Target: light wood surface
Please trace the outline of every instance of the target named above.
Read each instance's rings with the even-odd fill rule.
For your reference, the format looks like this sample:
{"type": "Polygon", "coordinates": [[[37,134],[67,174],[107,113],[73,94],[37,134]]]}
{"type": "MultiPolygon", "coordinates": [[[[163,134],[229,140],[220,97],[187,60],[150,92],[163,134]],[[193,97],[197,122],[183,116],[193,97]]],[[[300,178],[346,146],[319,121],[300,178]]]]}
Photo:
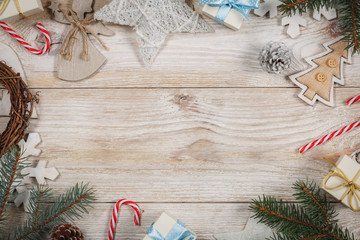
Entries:
{"type": "MultiPolygon", "coordinates": [[[[241,231],[250,214],[248,210],[249,202],[258,195],[267,194],[293,201],[291,186],[296,179],[309,177],[319,183],[331,167],[327,162],[319,159],[323,156],[359,146],[359,130],[355,130],[315,149],[303,155],[297,154],[297,148],[320,136],[358,119],[360,104],[349,107],[345,105],[346,99],[360,93],[360,56],[354,56],[352,65],[344,65],[345,87],[335,87],[335,109],[319,103],[309,106],[296,96],[300,90],[283,75],[270,75],[262,71],[257,60],[258,51],[269,41],[284,41],[293,51],[295,61],[287,75],[308,67],[301,57],[309,57],[301,50],[309,44],[313,55],[322,51],[321,44],[330,39],[326,32],[328,21],[324,20],[317,22],[307,17],[308,25],[298,39],[289,39],[278,18],[257,17],[251,14],[251,22],[244,22],[240,31],[236,32],[219,25],[210,19],[206,19],[217,32],[213,34],[173,34],[166,41],[152,68],[145,68],[140,60],[134,31],[130,28],[116,25],[108,25],[116,34],[112,37],[101,37],[111,51],[103,51],[94,40],[94,44],[109,60],[97,74],[86,80],[78,82],[64,82],[55,77],[56,56],[52,55],[37,57],[25,51],[4,32],[0,32],[0,41],[11,46],[21,57],[31,91],[40,93],[40,103],[36,106],[38,118],[31,121],[29,132],[39,132],[42,138],[40,158],[34,159],[48,160],[48,167],[56,166],[61,176],[54,181],[47,181],[57,194],[80,181],[89,182],[97,191],[98,200],[93,209],[78,224],[89,239],[105,239],[113,204],[120,198],[126,198],[138,202],[145,212],[141,228],[133,225],[130,209],[124,208],[121,212],[116,239],[142,239],[149,225],[164,211],[176,216],[196,232],[200,239],[212,239],[212,233],[241,231]]],[[[47,12],[31,18],[9,24],[27,39],[34,40],[39,33],[30,26],[39,20],[50,29],[60,33],[65,29],[64,25],[51,21],[47,12]]],[[[359,215],[336,202],[342,223],[360,237],[358,225],[359,215]]],[[[10,221],[18,222],[17,216],[24,215],[19,209],[11,209],[14,214],[10,221]]],[[[9,119],[0,117],[0,127],[4,128],[9,119]]],[[[94,9],[99,8],[109,1],[98,0],[94,9]]],[[[62,0],[64,4],[70,5],[71,0],[62,0]]]]}

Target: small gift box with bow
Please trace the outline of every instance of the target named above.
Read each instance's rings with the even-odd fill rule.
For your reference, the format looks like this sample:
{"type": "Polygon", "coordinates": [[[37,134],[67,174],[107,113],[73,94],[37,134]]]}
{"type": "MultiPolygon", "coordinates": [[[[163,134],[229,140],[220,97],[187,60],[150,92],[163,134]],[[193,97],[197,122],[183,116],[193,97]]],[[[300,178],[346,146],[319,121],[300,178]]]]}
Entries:
{"type": "Polygon", "coordinates": [[[156,222],[151,225],[147,232],[147,234],[143,240],[194,240],[196,239],[196,235],[186,228],[186,226],[180,221],[173,218],[166,213],[162,213],[160,217],[156,222]]]}
{"type": "Polygon", "coordinates": [[[202,13],[207,16],[214,19],[219,23],[224,25],[234,30],[239,30],[241,26],[244,19],[248,19],[248,15],[252,9],[258,9],[260,4],[260,0],[200,0],[199,5],[205,5],[202,10],[202,13]]]}
{"type": "Polygon", "coordinates": [[[344,154],[335,164],[330,161],[328,162],[334,166],[330,171],[330,172],[323,180],[323,184],[322,188],[337,199],[350,208],[355,211],[360,211],[360,165],[354,160],[348,156],[344,154]]]}
{"type": "Polygon", "coordinates": [[[38,13],[43,11],[43,8],[41,0],[0,0],[0,20],[2,21],[15,20],[25,16],[30,16],[38,13]]]}

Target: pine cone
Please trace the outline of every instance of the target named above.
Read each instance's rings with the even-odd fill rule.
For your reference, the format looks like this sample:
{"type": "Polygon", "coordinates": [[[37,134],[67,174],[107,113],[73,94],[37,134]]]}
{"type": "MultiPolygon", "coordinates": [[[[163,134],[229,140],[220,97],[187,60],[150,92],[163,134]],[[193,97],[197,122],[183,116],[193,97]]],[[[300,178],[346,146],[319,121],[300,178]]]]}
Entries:
{"type": "Polygon", "coordinates": [[[61,224],[63,225],[59,225],[53,228],[52,232],[50,234],[50,240],[84,240],[84,236],[80,229],[77,227],[70,224],[61,224]]]}
{"type": "Polygon", "coordinates": [[[260,63],[260,64],[264,70],[270,73],[280,73],[284,70],[288,69],[290,65],[291,61],[291,59],[290,52],[288,48],[284,43],[280,42],[274,42],[270,41],[272,42],[267,43],[260,53],[258,58],[260,63]]]}

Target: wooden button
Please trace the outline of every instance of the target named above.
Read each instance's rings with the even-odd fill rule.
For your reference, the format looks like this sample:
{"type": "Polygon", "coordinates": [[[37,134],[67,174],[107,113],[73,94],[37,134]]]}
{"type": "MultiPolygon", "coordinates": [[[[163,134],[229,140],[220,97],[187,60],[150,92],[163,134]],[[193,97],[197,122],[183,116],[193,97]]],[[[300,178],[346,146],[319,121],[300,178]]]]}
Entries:
{"type": "Polygon", "coordinates": [[[327,78],[325,74],[323,73],[317,73],[316,76],[316,80],[320,82],[322,82],[326,81],[327,78]]]}
{"type": "Polygon", "coordinates": [[[327,60],[327,64],[330,68],[334,68],[337,67],[337,60],[335,59],[331,59],[333,58],[327,60]]]}

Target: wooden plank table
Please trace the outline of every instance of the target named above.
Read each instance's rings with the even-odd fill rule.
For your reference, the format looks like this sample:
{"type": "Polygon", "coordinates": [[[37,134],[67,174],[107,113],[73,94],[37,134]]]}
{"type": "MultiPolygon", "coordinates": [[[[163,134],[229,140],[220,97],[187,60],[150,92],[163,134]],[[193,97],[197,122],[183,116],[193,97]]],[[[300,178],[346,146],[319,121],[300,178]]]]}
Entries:
{"type": "MultiPolygon", "coordinates": [[[[49,166],[56,166],[62,175],[55,181],[47,181],[56,193],[60,193],[80,181],[89,182],[97,191],[96,195],[98,200],[93,209],[78,224],[88,239],[105,239],[113,204],[120,198],[127,198],[139,203],[144,211],[142,227],[133,226],[131,209],[122,209],[117,231],[117,239],[142,239],[149,226],[164,210],[181,219],[199,235],[199,239],[213,239],[212,233],[232,232],[242,230],[250,214],[248,208],[250,200],[265,193],[294,202],[291,186],[298,179],[310,178],[319,183],[331,167],[319,157],[357,146],[360,139],[359,130],[355,130],[303,155],[297,153],[296,148],[330,131],[358,119],[360,104],[349,107],[344,104],[345,100],[360,93],[360,56],[354,56],[352,65],[346,65],[344,69],[346,86],[335,86],[336,108],[331,108],[318,103],[312,108],[297,97],[299,90],[283,75],[273,75],[263,72],[258,63],[257,57],[260,50],[268,41],[284,41],[294,52],[294,63],[288,73],[299,71],[308,67],[301,57],[304,49],[307,45],[316,52],[321,52],[321,44],[330,38],[326,31],[329,22],[325,20],[318,22],[307,17],[308,27],[302,29],[302,35],[296,39],[290,39],[279,24],[280,20],[251,16],[251,22],[245,23],[238,33],[207,19],[217,32],[213,34],[172,34],[164,45],[152,68],[145,68],[140,61],[135,32],[129,27],[108,25],[117,34],[112,37],[101,37],[111,51],[102,51],[109,61],[92,78],[78,82],[68,82],[57,79],[55,73],[56,58],[52,55],[37,57],[26,52],[3,32],[0,33],[0,41],[8,44],[17,52],[22,61],[32,92],[40,92],[40,102],[36,107],[39,118],[32,121],[28,131],[41,133],[42,143],[39,147],[43,151],[39,159],[49,160],[49,166]]],[[[27,39],[35,39],[38,32],[30,27],[39,20],[51,30],[62,33],[65,27],[51,20],[47,12],[10,25],[27,39]]],[[[340,204],[336,204],[342,223],[360,236],[358,225],[359,215],[340,204]]],[[[98,9],[109,1],[98,0],[94,8],[98,9]]],[[[12,209],[13,214],[24,216],[22,210],[12,209]]],[[[8,120],[2,117],[0,123],[3,128],[8,120]]],[[[71,0],[62,0],[63,4],[70,4],[71,0]]],[[[19,220],[14,217],[9,220],[14,223],[19,220]]]]}

